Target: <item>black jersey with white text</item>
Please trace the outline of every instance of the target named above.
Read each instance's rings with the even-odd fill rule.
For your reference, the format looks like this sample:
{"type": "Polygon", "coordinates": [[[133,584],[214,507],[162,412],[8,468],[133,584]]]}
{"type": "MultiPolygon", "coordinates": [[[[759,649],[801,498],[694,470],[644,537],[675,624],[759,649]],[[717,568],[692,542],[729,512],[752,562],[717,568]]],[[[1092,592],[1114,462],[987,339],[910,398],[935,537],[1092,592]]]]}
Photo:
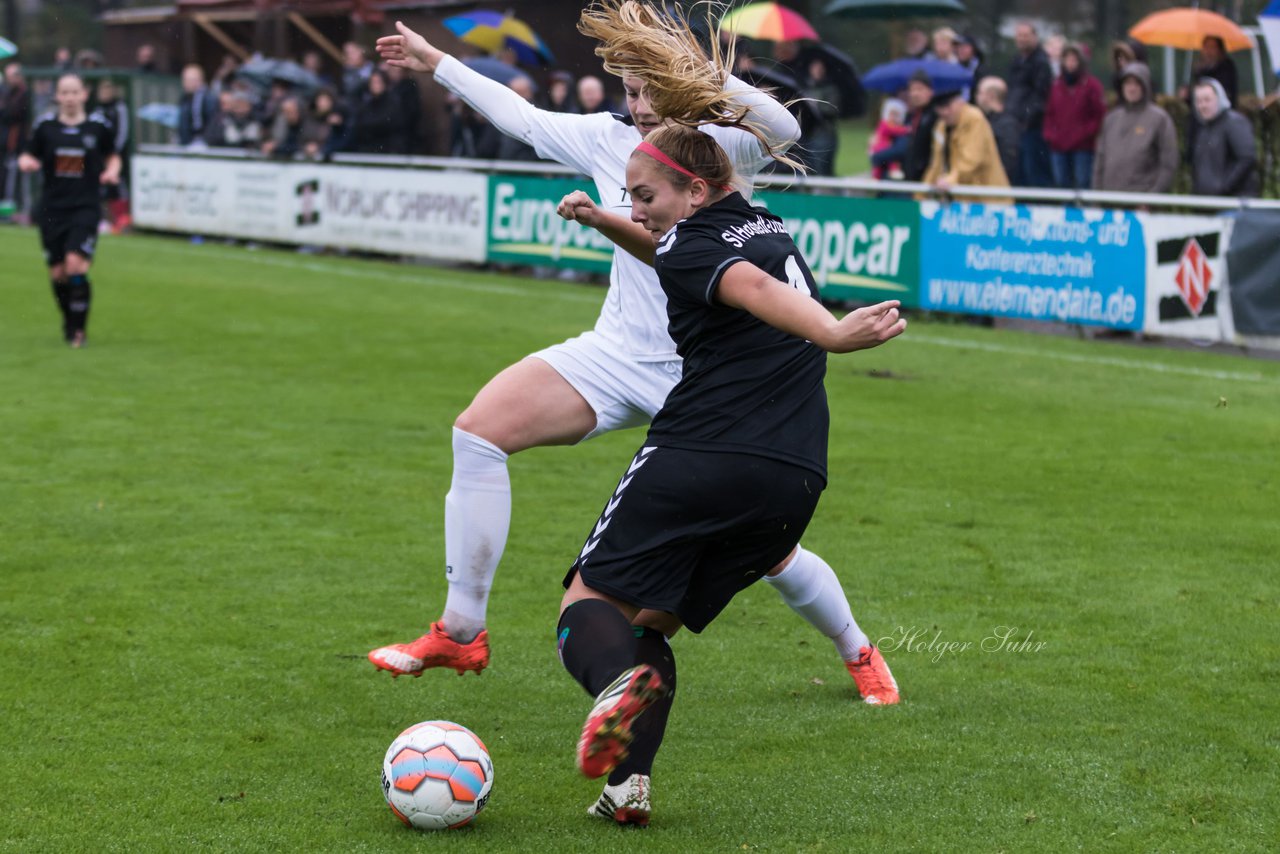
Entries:
{"type": "Polygon", "coordinates": [[[752,207],[739,193],[735,193],[679,222],[658,243],[654,264],[667,300],[670,333],[683,360],[683,375],[652,422],[648,444],[688,449],[748,453],[807,467],[826,478],[829,417],[824,386],[826,352],[813,344],[772,327],[746,311],[718,302],[717,291],[724,273],[735,264],[746,261],[817,300],[819,294],[812,275],[781,220],[763,208],[752,207]]]}
{"type": "Polygon", "coordinates": [[[74,125],[63,124],[54,112],[43,117],[32,131],[26,150],[41,162],[44,185],[42,203],[45,209],[63,210],[84,207],[96,207],[99,203],[99,179],[108,159],[115,151],[113,134],[97,113],[74,125]]]}

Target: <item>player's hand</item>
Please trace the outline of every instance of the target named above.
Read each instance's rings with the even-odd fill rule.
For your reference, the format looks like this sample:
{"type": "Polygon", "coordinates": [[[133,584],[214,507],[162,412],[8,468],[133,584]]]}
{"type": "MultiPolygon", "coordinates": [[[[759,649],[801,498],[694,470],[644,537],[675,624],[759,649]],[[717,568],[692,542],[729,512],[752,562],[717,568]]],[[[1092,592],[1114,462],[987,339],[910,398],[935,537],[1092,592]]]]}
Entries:
{"type": "Polygon", "coordinates": [[[399,35],[390,35],[379,38],[376,43],[376,49],[379,55],[387,64],[417,72],[433,72],[446,54],[431,44],[421,35],[397,21],[395,25],[399,35]]]}
{"type": "Polygon", "coordinates": [[[18,166],[21,172],[32,172],[39,171],[41,165],[39,160],[31,154],[25,153],[21,153],[18,159],[18,166]]]}
{"type": "Polygon", "coordinates": [[[566,220],[574,221],[593,228],[597,226],[599,209],[589,195],[583,191],[577,190],[567,195],[562,199],[557,208],[557,213],[566,220]]]}
{"type": "Polygon", "coordinates": [[[857,309],[838,321],[835,346],[828,348],[835,352],[849,352],[875,347],[901,334],[907,326],[907,321],[899,315],[900,301],[892,300],[857,309]]]}

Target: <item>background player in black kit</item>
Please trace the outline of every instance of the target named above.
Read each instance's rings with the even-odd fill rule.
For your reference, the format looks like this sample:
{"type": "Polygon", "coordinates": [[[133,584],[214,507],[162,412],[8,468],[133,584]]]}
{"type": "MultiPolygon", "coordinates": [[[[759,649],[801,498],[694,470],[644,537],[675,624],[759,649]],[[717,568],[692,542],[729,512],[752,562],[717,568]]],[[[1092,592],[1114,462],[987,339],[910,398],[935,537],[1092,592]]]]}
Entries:
{"type": "MultiPolygon", "coordinates": [[[[726,155],[707,134],[677,124],[653,131],[631,156],[626,173],[634,220],[648,232],[622,248],[654,263],[667,300],[670,332],[684,361],[684,376],[671,392],[569,573],[558,631],[562,664],[597,701],[586,721],[578,747],[578,767],[590,778],[614,771],[610,787],[638,774],[645,784],[621,789],[630,803],[606,805],[619,823],[648,823],[648,776],[664,731],[675,682],[675,658],[665,640],[683,625],[698,633],[743,589],[792,558],[826,484],[828,413],[824,385],[826,353],[872,348],[904,331],[896,300],[860,309],[838,320],[821,305],[812,275],[780,219],[748,203],[733,187],[738,180],[726,155]]],[[[576,193],[563,202],[561,213],[597,227],[612,216],[576,193]]]]}
{"type": "Polygon", "coordinates": [[[27,172],[42,171],[44,188],[36,214],[54,295],[63,316],[63,336],[72,347],[84,346],[92,290],[88,275],[96,244],[101,214],[100,185],[118,183],[121,162],[114,145],[113,135],[98,116],[86,116],[87,89],[78,74],[64,74],[58,79],[55,92],[57,110],[40,118],[19,161],[19,168],[27,172]]]}

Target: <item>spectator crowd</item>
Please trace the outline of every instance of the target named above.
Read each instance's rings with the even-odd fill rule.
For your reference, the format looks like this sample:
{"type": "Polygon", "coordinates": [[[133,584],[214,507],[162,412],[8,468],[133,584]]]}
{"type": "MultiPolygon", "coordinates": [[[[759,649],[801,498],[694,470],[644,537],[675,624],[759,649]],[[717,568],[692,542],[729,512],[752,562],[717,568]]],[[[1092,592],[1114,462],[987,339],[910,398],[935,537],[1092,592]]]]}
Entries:
{"type": "MultiPolygon", "coordinates": [[[[1252,122],[1237,110],[1238,84],[1235,64],[1218,38],[1205,37],[1185,98],[1190,117],[1181,140],[1172,117],[1157,103],[1143,45],[1127,39],[1111,47],[1109,77],[1105,82],[1091,72],[1089,48],[1054,36],[1042,39],[1033,23],[1021,22],[1014,27],[1015,55],[999,75],[975,39],[945,26],[929,34],[915,28],[906,32],[904,56],[957,65],[965,85],[947,85],[920,69],[899,92],[883,99],[868,152],[874,177],[929,183],[946,193],[963,186],[1011,186],[1169,193],[1183,159],[1190,167],[1192,193],[1255,197],[1260,191],[1259,159],[1252,122]]],[[[195,63],[182,68],[175,140],[183,146],[246,150],[273,157],[326,159],[337,152],[401,155],[421,153],[430,125],[416,79],[399,68],[375,65],[364,46],[347,42],[336,74],[328,74],[322,55],[312,50],[295,62],[227,57],[210,77],[195,63]]],[[[837,86],[829,55],[792,42],[775,42],[764,58],[739,49],[735,73],[752,83],[777,89],[800,120],[803,136],[795,152],[813,175],[834,175],[840,114],[849,114],[847,90],[837,86]]],[[[498,66],[505,86],[544,109],[567,113],[620,112],[599,75],[552,71],[543,90],[517,66],[498,66]]],[[[538,155],[528,146],[501,133],[454,96],[445,97],[448,153],[454,157],[533,161],[538,155]]],[[[18,179],[15,163],[33,119],[31,93],[18,62],[10,62],[0,84],[0,201],[14,198],[18,179]]],[[[54,58],[56,68],[91,69],[103,66],[96,51],[61,49],[54,58]]],[[[118,108],[109,83],[95,99],[128,137],[128,111],[118,108]]],[[[145,44],[137,51],[137,71],[156,72],[155,49],[145,44]]]]}
{"type": "Polygon", "coordinates": [[[918,29],[909,32],[905,41],[907,57],[958,64],[973,72],[971,87],[940,86],[922,67],[900,93],[883,101],[878,125],[869,145],[874,176],[922,181],[948,192],[957,185],[1013,186],[1151,193],[1171,192],[1182,157],[1190,165],[1193,194],[1254,197],[1260,193],[1259,159],[1252,122],[1235,109],[1238,95],[1237,71],[1220,38],[1207,36],[1193,70],[1193,83],[1182,95],[1191,113],[1181,145],[1173,118],[1157,103],[1143,45],[1123,40],[1112,45],[1111,107],[1102,81],[1090,72],[1088,48],[1054,36],[1042,41],[1033,23],[1021,22],[1014,29],[1016,52],[1002,77],[991,73],[973,39],[943,27],[930,38],[918,29]]]}
{"type": "Polygon", "coordinates": [[[345,43],[340,74],[335,78],[325,74],[321,55],[310,50],[299,64],[255,58],[243,64],[228,55],[210,79],[198,64],[186,65],[181,74],[182,95],[178,105],[177,142],[184,146],[251,150],[273,157],[326,159],[337,151],[399,155],[420,153],[422,102],[417,82],[403,70],[389,66],[375,67],[360,44],[345,43]]]}

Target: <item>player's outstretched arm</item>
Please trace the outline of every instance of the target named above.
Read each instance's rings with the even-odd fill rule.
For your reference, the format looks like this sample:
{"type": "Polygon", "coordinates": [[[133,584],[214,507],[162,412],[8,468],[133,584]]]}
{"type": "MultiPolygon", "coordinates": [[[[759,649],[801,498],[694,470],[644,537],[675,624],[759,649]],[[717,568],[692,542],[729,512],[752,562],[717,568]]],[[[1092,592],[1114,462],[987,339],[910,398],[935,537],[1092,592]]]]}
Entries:
{"type": "Polygon", "coordinates": [[[650,266],[654,264],[655,248],[653,236],[647,229],[626,217],[600,209],[586,192],[574,191],[563,198],[556,211],[563,219],[576,221],[597,230],[616,245],[650,266]]]}
{"type": "Polygon", "coordinates": [[[567,165],[584,174],[590,174],[601,127],[612,126],[612,120],[606,116],[557,113],[538,109],[507,86],[482,75],[454,57],[427,42],[424,38],[397,21],[398,34],[381,37],[376,45],[380,56],[391,64],[411,70],[433,73],[435,81],[456,95],[504,134],[534,146],[540,156],[567,165]]]}
{"type": "Polygon", "coordinates": [[[423,36],[397,21],[395,25],[399,34],[385,36],[378,39],[375,47],[381,58],[390,65],[417,72],[432,73],[447,54],[427,41],[423,36]]]}
{"type": "Polygon", "coordinates": [[[122,166],[122,162],[121,157],[117,154],[113,153],[107,159],[104,170],[101,174],[100,181],[102,184],[111,185],[119,183],[122,166]]]}
{"type": "Polygon", "coordinates": [[[40,161],[31,154],[24,152],[18,157],[18,166],[21,172],[38,172],[41,167],[40,161]]]}
{"type": "Polygon", "coordinates": [[[741,261],[729,267],[723,275],[717,292],[719,300],[723,303],[749,312],[761,320],[785,332],[805,339],[830,352],[845,353],[874,347],[902,333],[907,322],[898,315],[899,301],[889,301],[859,309],[839,320],[807,292],[774,278],[750,262],[741,261]]]}

